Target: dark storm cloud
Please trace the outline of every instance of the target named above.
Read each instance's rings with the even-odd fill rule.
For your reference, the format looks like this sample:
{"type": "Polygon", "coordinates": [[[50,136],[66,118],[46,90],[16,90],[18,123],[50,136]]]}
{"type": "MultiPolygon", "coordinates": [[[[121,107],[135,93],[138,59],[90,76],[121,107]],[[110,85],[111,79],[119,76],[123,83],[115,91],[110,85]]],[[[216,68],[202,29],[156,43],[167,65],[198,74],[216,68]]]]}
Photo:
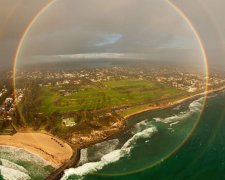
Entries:
{"type": "MultiPolygon", "coordinates": [[[[163,57],[170,59],[178,58],[179,59],[184,56],[193,61],[198,61],[199,57],[199,52],[196,41],[185,23],[164,0],[121,0],[117,1],[113,0],[59,0],[40,17],[31,30],[25,42],[22,53],[23,56],[38,56],[61,55],[100,53],[108,53],[133,54],[138,53],[142,54],[146,53],[151,55],[150,59],[158,54],[163,54],[163,57]]],[[[225,25],[223,19],[224,15],[223,8],[225,4],[224,0],[173,0],[188,16],[196,27],[204,42],[211,62],[221,63],[224,60],[223,53],[216,53],[217,49],[220,52],[224,49],[225,25]]],[[[45,0],[34,0],[30,1],[24,0],[0,0],[0,58],[1,64],[10,64],[20,37],[29,22],[38,11],[42,7],[49,1],[45,0]]]]}
{"type": "Polygon", "coordinates": [[[50,0],[34,0],[30,1],[24,0],[0,0],[0,62],[1,67],[8,66],[6,67],[11,66],[13,58],[17,45],[22,33],[29,22],[32,18],[40,9],[45,4],[50,0]]]}
{"type": "Polygon", "coordinates": [[[187,0],[189,1],[181,0],[172,0],[188,17],[190,19],[194,26],[196,28],[205,47],[208,59],[208,62],[210,66],[216,66],[222,68],[220,69],[224,69],[225,65],[225,20],[224,22],[225,13],[224,9],[225,5],[225,1],[223,0],[187,0]]]}
{"type": "Polygon", "coordinates": [[[56,2],[46,13],[41,16],[37,22],[32,28],[26,40],[23,52],[24,56],[35,55],[46,55],[92,53],[149,53],[149,55],[157,49],[174,49],[193,49],[193,54],[198,54],[198,47],[197,42],[190,29],[181,17],[169,5],[165,0],[126,0],[116,1],[94,0],[65,0],[56,2]]]}

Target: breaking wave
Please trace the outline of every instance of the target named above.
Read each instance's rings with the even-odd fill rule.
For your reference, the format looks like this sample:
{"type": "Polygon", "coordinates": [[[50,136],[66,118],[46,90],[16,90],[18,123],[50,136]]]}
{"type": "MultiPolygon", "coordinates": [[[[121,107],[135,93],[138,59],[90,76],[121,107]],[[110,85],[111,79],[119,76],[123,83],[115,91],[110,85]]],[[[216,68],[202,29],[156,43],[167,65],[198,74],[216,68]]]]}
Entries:
{"type": "Polygon", "coordinates": [[[101,157],[111,152],[116,149],[119,143],[119,140],[117,139],[112,139],[114,140],[103,141],[105,142],[98,143],[88,148],[82,149],[81,152],[80,160],[78,164],[78,165],[82,165],[88,162],[100,161],[101,157]]]}
{"type": "MultiPolygon", "coordinates": [[[[100,143],[88,148],[81,151],[81,157],[79,165],[81,165],[76,168],[71,168],[65,171],[62,180],[67,180],[70,176],[74,176],[78,179],[83,179],[85,175],[97,172],[102,169],[106,166],[110,164],[114,163],[118,161],[124,157],[127,157],[131,155],[131,151],[135,146],[138,142],[138,141],[142,139],[148,142],[152,135],[158,132],[157,128],[152,124],[154,124],[151,120],[145,119],[140,122],[136,123],[129,131],[131,136],[122,146],[119,140],[115,139],[107,141],[100,143]],[[120,147],[118,150],[118,146],[120,147]],[[90,158],[94,157],[94,159],[90,158]]],[[[170,126],[167,128],[174,132],[172,126],[176,125],[183,119],[185,119],[192,115],[200,112],[202,108],[204,97],[194,101],[190,103],[187,110],[166,118],[154,118],[155,121],[160,122],[166,123],[170,126]]],[[[180,108],[182,106],[179,106],[179,110],[180,108]]]]}
{"type": "Polygon", "coordinates": [[[151,122],[147,119],[144,120],[136,124],[135,125],[133,129],[132,130],[132,134],[135,134],[141,131],[142,131],[147,128],[153,126],[151,122]]]}
{"type": "Polygon", "coordinates": [[[1,174],[4,179],[5,180],[29,180],[32,178],[29,175],[28,171],[24,168],[23,167],[18,165],[14,163],[4,159],[0,159],[0,170],[1,174]]]}
{"type": "Polygon", "coordinates": [[[0,145],[0,173],[4,180],[18,180],[39,179],[44,179],[48,174],[52,172],[54,168],[50,165],[51,164],[39,156],[31,153],[23,149],[11,146],[0,145]]]}
{"type": "Polygon", "coordinates": [[[165,118],[152,118],[157,122],[170,123],[170,126],[175,125],[175,121],[177,125],[178,122],[179,124],[179,121],[187,118],[196,113],[202,112],[201,111],[203,106],[203,102],[204,98],[203,97],[199,99],[192,102],[189,106],[189,110],[182,112],[180,112],[180,113],[173,116],[172,116],[165,118]]]}
{"type": "Polygon", "coordinates": [[[83,179],[83,176],[88,174],[96,172],[106,166],[119,160],[124,157],[129,156],[130,152],[135,145],[139,139],[146,139],[151,138],[154,133],[158,132],[158,131],[156,127],[153,126],[148,128],[143,130],[144,131],[139,132],[134,135],[127,141],[125,143],[120,149],[114,150],[111,152],[101,157],[100,161],[94,162],[90,162],[76,168],[72,168],[65,171],[64,175],[62,178],[62,180],[66,180],[68,177],[73,175],[77,176],[78,179],[83,179]]]}
{"type": "Polygon", "coordinates": [[[190,111],[194,113],[199,112],[200,112],[203,106],[204,97],[201,98],[191,103],[189,106],[190,111]]]}
{"type": "Polygon", "coordinates": [[[16,159],[18,160],[25,161],[30,161],[32,158],[32,162],[33,162],[40,166],[46,166],[50,165],[50,163],[41,157],[35,154],[33,154],[21,148],[19,148],[11,146],[6,146],[0,145],[0,152],[2,153],[6,153],[9,155],[5,155],[4,159],[11,159],[11,157],[16,155],[16,159]]]}
{"type": "Polygon", "coordinates": [[[1,166],[8,167],[9,168],[23,172],[27,174],[29,174],[29,173],[25,168],[14,163],[5,159],[0,159],[0,162],[1,166]]]}
{"type": "Polygon", "coordinates": [[[29,180],[31,179],[29,175],[23,172],[13,169],[6,167],[0,165],[0,168],[1,174],[4,179],[5,180],[29,180]]]}

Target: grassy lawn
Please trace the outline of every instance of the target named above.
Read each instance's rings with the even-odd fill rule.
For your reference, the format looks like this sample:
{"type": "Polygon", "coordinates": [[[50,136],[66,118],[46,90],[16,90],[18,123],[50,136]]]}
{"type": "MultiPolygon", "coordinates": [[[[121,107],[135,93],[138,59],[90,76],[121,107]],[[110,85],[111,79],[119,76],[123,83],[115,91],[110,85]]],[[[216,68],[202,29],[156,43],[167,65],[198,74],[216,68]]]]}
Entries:
{"type": "Polygon", "coordinates": [[[43,87],[42,90],[41,100],[42,104],[40,108],[40,111],[48,114],[56,111],[61,112],[65,112],[82,110],[99,109],[115,107],[115,106],[130,105],[135,103],[139,103],[143,102],[147,100],[156,100],[169,97],[172,97],[184,94],[184,92],[171,87],[159,84],[160,83],[144,80],[124,80],[122,81],[112,81],[101,83],[101,86],[98,85],[84,86],[77,92],[75,92],[68,96],[61,96],[59,90],[63,88],[53,87],[43,87]]]}

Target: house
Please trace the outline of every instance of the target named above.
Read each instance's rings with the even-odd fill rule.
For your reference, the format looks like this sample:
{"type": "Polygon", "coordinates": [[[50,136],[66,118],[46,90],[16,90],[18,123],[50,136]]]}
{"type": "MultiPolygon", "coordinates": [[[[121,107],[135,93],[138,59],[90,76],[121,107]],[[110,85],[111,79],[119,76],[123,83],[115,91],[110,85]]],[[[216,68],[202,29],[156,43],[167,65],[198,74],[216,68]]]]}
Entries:
{"type": "Polygon", "coordinates": [[[6,98],[5,101],[6,104],[11,104],[13,102],[13,98],[6,98]]]}
{"type": "Polygon", "coordinates": [[[73,118],[66,118],[62,120],[62,124],[67,127],[72,127],[76,125],[75,119],[73,118]]]}

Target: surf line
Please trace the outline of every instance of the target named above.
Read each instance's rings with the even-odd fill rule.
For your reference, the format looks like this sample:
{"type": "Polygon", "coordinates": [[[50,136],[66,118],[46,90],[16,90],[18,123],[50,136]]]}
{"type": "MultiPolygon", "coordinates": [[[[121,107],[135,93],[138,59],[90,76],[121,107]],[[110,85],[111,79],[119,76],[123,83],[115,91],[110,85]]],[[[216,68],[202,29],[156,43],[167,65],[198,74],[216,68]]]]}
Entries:
{"type": "MultiPolygon", "coordinates": [[[[206,52],[200,37],[198,33],[192,23],[189,19],[185,14],[186,13],[182,12],[180,8],[170,0],[165,0],[178,14],[181,18],[183,18],[193,33],[198,42],[201,51],[202,57],[204,62],[206,79],[204,100],[203,107],[194,127],[193,128],[189,135],[185,138],[183,142],[174,149],[169,155],[164,158],[164,160],[167,159],[177,151],[189,138],[198,125],[201,115],[204,109],[207,97],[208,85],[208,62],[206,52]]],[[[15,97],[16,95],[16,70],[18,59],[19,56],[25,40],[27,35],[33,26],[40,16],[41,16],[58,0],[52,0],[44,6],[31,20],[28,24],[28,25],[25,29],[20,39],[17,47],[15,53],[13,60],[13,67],[12,65],[13,77],[12,81],[13,87],[13,92],[15,97]]],[[[156,163],[147,167],[130,172],[121,174],[113,174],[113,176],[118,175],[127,175],[127,174],[139,172],[157,165],[158,164],[162,162],[160,161],[156,163]]]]}

